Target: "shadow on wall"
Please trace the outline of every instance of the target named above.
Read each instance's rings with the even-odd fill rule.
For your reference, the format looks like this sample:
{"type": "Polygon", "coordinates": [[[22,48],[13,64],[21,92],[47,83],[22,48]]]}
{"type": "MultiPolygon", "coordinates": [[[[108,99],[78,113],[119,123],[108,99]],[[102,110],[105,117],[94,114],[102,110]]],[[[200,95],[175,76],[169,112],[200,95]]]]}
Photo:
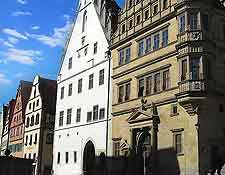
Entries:
{"type": "MultiPolygon", "coordinates": [[[[153,175],[152,170],[152,164],[150,155],[144,162],[143,156],[138,156],[133,151],[133,154],[131,150],[128,156],[112,157],[106,157],[103,152],[102,154],[96,158],[94,169],[84,173],[86,175],[153,175]]],[[[167,148],[169,149],[164,149],[158,150],[158,166],[156,174],[159,175],[178,175],[180,174],[180,170],[177,158],[177,156],[173,148],[167,148]]]]}

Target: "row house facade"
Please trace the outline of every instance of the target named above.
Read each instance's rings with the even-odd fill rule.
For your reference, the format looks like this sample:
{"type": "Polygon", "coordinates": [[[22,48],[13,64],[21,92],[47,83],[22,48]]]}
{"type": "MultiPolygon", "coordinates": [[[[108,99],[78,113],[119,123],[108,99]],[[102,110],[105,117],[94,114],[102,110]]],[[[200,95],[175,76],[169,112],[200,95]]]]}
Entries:
{"type": "Polygon", "coordinates": [[[20,81],[19,88],[18,86],[15,102],[15,106],[13,110],[13,114],[11,122],[9,128],[10,131],[9,136],[9,150],[11,151],[11,155],[15,157],[22,158],[23,158],[23,145],[24,131],[25,115],[25,111],[26,107],[29,97],[32,85],[32,83],[30,82],[24,81],[20,81]]]}
{"type": "Polygon", "coordinates": [[[173,174],[190,175],[205,174],[215,171],[217,165],[221,164],[222,156],[225,152],[224,148],[225,142],[225,77],[225,49],[224,45],[225,35],[225,8],[219,1],[209,0],[126,0],[125,5],[118,17],[118,29],[113,33],[111,46],[112,52],[112,122],[112,130],[113,152],[114,156],[129,155],[133,151],[140,156],[138,164],[141,170],[138,175],[147,175],[152,173],[151,164],[157,165],[157,174],[173,174]],[[152,103],[156,104],[160,121],[158,125],[158,135],[157,140],[153,137],[154,124],[151,117],[153,114],[152,103]],[[158,145],[157,162],[151,162],[152,149],[155,139],[158,145]]]}
{"type": "Polygon", "coordinates": [[[26,107],[25,112],[25,127],[23,143],[23,157],[27,159],[32,159],[35,161],[34,172],[35,175],[43,175],[51,173],[52,165],[52,160],[54,128],[55,117],[56,95],[56,81],[43,78],[37,75],[34,79],[31,90],[26,107]]]}
{"type": "Polygon", "coordinates": [[[111,127],[110,113],[111,99],[109,93],[111,85],[110,77],[111,77],[110,55],[108,53],[108,49],[111,32],[115,29],[113,23],[119,8],[114,1],[106,0],[79,0],[76,19],[64,52],[60,69],[59,71],[57,85],[58,85],[56,111],[56,117],[54,137],[54,148],[53,171],[54,175],[59,175],[63,174],[72,175],[78,175],[94,171],[95,163],[95,157],[102,155],[109,155],[111,151],[111,133],[109,132],[111,127]]]}

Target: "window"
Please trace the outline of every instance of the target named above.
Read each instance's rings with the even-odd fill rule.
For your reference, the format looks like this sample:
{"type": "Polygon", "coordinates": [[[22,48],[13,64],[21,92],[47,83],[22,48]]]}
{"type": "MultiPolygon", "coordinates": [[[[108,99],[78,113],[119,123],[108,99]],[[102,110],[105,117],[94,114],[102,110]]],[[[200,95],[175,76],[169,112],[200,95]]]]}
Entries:
{"type": "Polygon", "coordinates": [[[119,90],[118,101],[119,103],[125,101],[129,100],[130,98],[130,81],[129,83],[125,83],[125,84],[119,86],[118,89],[119,90]]]}
{"type": "Polygon", "coordinates": [[[58,152],[57,159],[57,164],[61,163],[60,162],[60,152],[58,152]]]}
{"type": "Polygon", "coordinates": [[[92,111],[88,111],[90,112],[87,112],[87,122],[91,122],[92,120],[92,111]]]}
{"type": "Polygon", "coordinates": [[[122,34],[125,33],[125,24],[122,24],[122,34]]]}
{"type": "Polygon", "coordinates": [[[181,68],[182,70],[181,77],[181,81],[188,79],[187,78],[187,60],[185,59],[186,60],[182,60],[182,64],[181,68]]]}
{"type": "Polygon", "coordinates": [[[26,135],[25,144],[26,146],[28,142],[28,135],[26,135]]]}
{"type": "Polygon", "coordinates": [[[130,30],[133,26],[133,22],[132,18],[129,22],[129,28],[130,30]]]}
{"type": "Polygon", "coordinates": [[[146,10],[145,13],[145,20],[147,20],[149,16],[149,10],[146,10]]]}
{"type": "Polygon", "coordinates": [[[200,78],[200,58],[196,57],[197,58],[192,57],[194,58],[191,58],[191,73],[192,77],[191,75],[192,80],[199,80],[200,78]]]}
{"type": "Polygon", "coordinates": [[[160,73],[158,73],[154,75],[154,92],[159,92],[160,90],[160,73]]]}
{"type": "Polygon", "coordinates": [[[128,63],[130,61],[131,53],[131,49],[129,46],[128,48],[122,49],[119,51],[119,65],[121,65],[125,63],[128,63]]]}
{"type": "Polygon", "coordinates": [[[26,160],[26,154],[25,152],[24,157],[26,160]]]}
{"type": "Polygon", "coordinates": [[[35,108],[35,102],[33,102],[33,112],[35,108]]]}
{"type": "Polygon", "coordinates": [[[129,0],[128,7],[129,8],[131,8],[133,4],[133,0],[129,0]]]}
{"type": "Polygon", "coordinates": [[[84,35],[81,39],[81,41],[82,47],[85,43],[85,37],[84,35]]]}
{"type": "Polygon", "coordinates": [[[39,120],[40,116],[39,118],[39,112],[36,116],[35,121],[35,125],[39,124],[39,120]]]}
{"type": "Polygon", "coordinates": [[[98,105],[94,105],[96,106],[93,106],[93,120],[98,120],[98,105]]]}
{"type": "Polygon", "coordinates": [[[182,145],[182,136],[181,132],[174,132],[174,147],[177,154],[182,154],[182,148],[183,150],[182,145]]]}
{"type": "Polygon", "coordinates": [[[73,83],[69,84],[68,95],[68,96],[72,96],[72,84],[73,83]]]}
{"type": "Polygon", "coordinates": [[[67,151],[65,154],[65,162],[68,163],[69,159],[69,153],[67,151]]]}
{"type": "Polygon", "coordinates": [[[144,79],[140,79],[138,82],[138,87],[139,85],[138,90],[138,97],[140,97],[144,96],[144,79]]]}
{"type": "Polygon", "coordinates": [[[86,56],[88,52],[88,47],[85,47],[84,52],[85,57],[86,56]]]}
{"type": "Polygon", "coordinates": [[[168,0],[163,0],[163,9],[166,9],[168,6],[168,0]]]}
{"type": "Polygon", "coordinates": [[[64,111],[60,111],[59,122],[59,126],[62,126],[63,124],[64,111]]]}
{"type": "Polygon", "coordinates": [[[30,136],[30,140],[29,145],[32,145],[32,133],[30,136]]]}
{"type": "Polygon", "coordinates": [[[208,31],[209,29],[209,19],[207,14],[203,14],[202,17],[203,27],[205,31],[208,31]]]}
{"type": "Polygon", "coordinates": [[[156,15],[158,12],[158,4],[156,4],[155,6],[154,4],[153,11],[153,15],[156,15]]]}
{"type": "Polygon", "coordinates": [[[146,48],[145,52],[148,53],[150,50],[151,52],[151,37],[148,37],[146,40],[146,48]]]}
{"type": "Polygon", "coordinates": [[[138,56],[140,56],[144,55],[144,41],[140,41],[138,44],[138,56]]]}
{"type": "Polygon", "coordinates": [[[61,90],[61,94],[60,98],[63,99],[64,97],[64,87],[62,87],[61,90]]]}
{"type": "Polygon", "coordinates": [[[198,22],[198,17],[196,13],[192,13],[194,14],[190,14],[189,17],[190,30],[197,30],[198,26],[197,28],[198,22]]]}
{"type": "Polygon", "coordinates": [[[163,90],[169,89],[169,85],[170,81],[169,76],[169,70],[167,70],[163,72],[163,90]]]}
{"type": "Polygon", "coordinates": [[[137,15],[136,22],[137,25],[140,24],[140,15],[137,15]]]}
{"type": "Polygon", "coordinates": [[[37,144],[37,133],[35,133],[35,137],[34,144],[37,144]]]}
{"type": "Polygon", "coordinates": [[[97,52],[97,50],[98,46],[97,48],[98,44],[96,41],[94,44],[94,54],[98,53],[97,52]]]}
{"type": "Polygon", "coordinates": [[[79,108],[77,109],[76,122],[80,122],[81,118],[81,108],[79,108]]]}
{"type": "Polygon", "coordinates": [[[31,120],[30,126],[33,126],[34,124],[34,115],[32,115],[31,120]]]}
{"type": "Polygon", "coordinates": [[[138,4],[140,1],[141,0],[136,0],[136,4],[138,4]]]}
{"type": "Polygon", "coordinates": [[[82,79],[79,79],[78,82],[78,93],[81,93],[82,91],[82,79]]]}
{"type": "Polygon", "coordinates": [[[150,76],[146,78],[146,95],[148,95],[152,94],[152,76],[150,76]]]}
{"type": "Polygon", "coordinates": [[[85,10],[83,14],[83,19],[82,28],[82,32],[85,32],[87,23],[87,11],[85,10]]]}
{"type": "Polygon", "coordinates": [[[70,69],[72,68],[72,57],[69,58],[68,69],[70,69]]]}
{"type": "Polygon", "coordinates": [[[224,108],[223,104],[219,104],[219,112],[222,112],[220,113],[224,112],[224,108]]]}
{"type": "Polygon", "coordinates": [[[162,47],[166,47],[168,44],[168,29],[162,32],[162,47]]]}
{"type": "Polygon", "coordinates": [[[119,157],[120,155],[120,142],[118,141],[114,141],[113,146],[113,154],[115,157],[119,157]]]}
{"type": "Polygon", "coordinates": [[[94,74],[90,74],[92,75],[89,75],[89,85],[88,89],[92,89],[93,87],[93,82],[94,74]]]}
{"type": "Polygon", "coordinates": [[[77,153],[78,152],[74,151],[74,163],[78,162],[77,161],[77,153]]]}
{"type": "Polygon", "coordinates": [[[36,157],[36,153],[33,154],[33,158],[35,161],[36,157]]]}
{"type": "Polygon", "coordinates": [[[39,106],[39,100],[38,98],[36,105],[37,106],[39,106]]]}
{"type": "Polygon", "coordinates": [[[66,124],[71,124],[71,120],[72,112],[72,108],[68,109],[67,110],[67,120],[66,124]]]}
{"type": "Polygon", "coordinates": [[[178,115],[178,109],[177,104],[172,104],[171,107],[171,115],[173,116],[174,115],[178,115]]]}
{"type": "Polygon", "coordinates": [[[30,152],[28,158],[31,159],[31,154],[30,152]]]}
{"type": "Polygon", "coordinates": [[[185,15],[183,15],[179,17],[179,29],[180,33],[186,32],[185,31],[185,15]]]}
{"type": "Polygon", "coordinates": [[[30,124],[30,119],[31,118],[27,117],[26,124],[26,128],[28,128],[30,124]]]}
{"type": "Polygon", "coordinates": [[[29,111],[31,108],[31,102],[29,105],[29,111]]]}
{"type": "Polygon", "coordinates": [[[104,119],[105,115],[105,108],[101,108],[100,110],[99,119],[104,119]]]}
{"type": "Polygon", "coordinates": [[[157,35],[154,35],[154,45],[153,50],[155,50],[159,48],[159,34],[155,34],[157,35]]]}
{"type": "Polygon", "coordinates": [[[103,69],[99,71],[99,85],[103,85],[104,83],[104,69],[103,69]]]}

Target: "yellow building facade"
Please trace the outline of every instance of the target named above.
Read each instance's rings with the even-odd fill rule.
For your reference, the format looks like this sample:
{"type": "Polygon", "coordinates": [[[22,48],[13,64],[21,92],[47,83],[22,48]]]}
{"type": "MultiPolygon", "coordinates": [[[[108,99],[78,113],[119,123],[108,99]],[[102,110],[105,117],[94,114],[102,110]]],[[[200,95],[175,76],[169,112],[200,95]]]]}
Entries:
{"type": "Polygon", "coordinates": [[[112,76],[112,127],[113,149],[114,156],[130,154],[132,149],[136,154],[140,153],[143,168],[140,174],[151,175],[151,164],[152,145],[155,140],[158,144],[157,159],[157,174],[167,174],[204,175],[217,169],[222,164],[221,155],[225,153],[225,78],[225,48],[224,44],[225,38],[225,9],[223,5],[214,0],[143,0],[127,0],[118,17],[118,30],[113,34],[111,43],[113,72],[112,76]],[[159,118],[157,141],[152,136],[153,126],[152,115],[152,102],[157,106],[159,118]]]}

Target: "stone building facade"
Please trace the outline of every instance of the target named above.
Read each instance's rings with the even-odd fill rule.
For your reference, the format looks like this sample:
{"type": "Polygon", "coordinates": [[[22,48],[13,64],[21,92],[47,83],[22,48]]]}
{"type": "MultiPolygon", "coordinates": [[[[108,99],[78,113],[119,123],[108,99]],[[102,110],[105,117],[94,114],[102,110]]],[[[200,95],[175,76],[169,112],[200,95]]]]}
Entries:
{"type": "Polygon", "coordinates": [[[30,82],[24,81],[20,81],[19,88],[18,86],[15,104],[15,106],[13,110],[13,114],[11,123],[10,124],[9,143],[9,147],[12,156],[20,158],[23,158],[23,147],[24,131],[25,115],[25,111],[27,103],[29,98],[32,85],[32,83],[30,82]]]}
{"type": "Polygon", "coordinates": [[[157,105],[160,122],[158,126],[158,151],[157,156],[158,174],[202,175],[214,170],[217,165],[223,164],[220,156],[224,154],[225,136],[225,78],[225,61],[224,57],[225,51],[224,43],[225,37],[225,8],[219,1],[211,0],[135,0],[126,0],[124,9],[119,14],[117,31],[113,34],[111,47],[113,63],[112,112],[112,126],[113,150],[114,156],[130,154],[132,150],[137,154],[141,154],[140,163],[143,171],[141,174],[148,175],[152,170],[151,165],[156,162],[151,162],[153,140],[152,136],[153,124],[151,119],[152,111],[152,102],[157,105]],[[142,100],[144,107],[140,109],[142,100]]]}
{"type": "Polygon", "coordinates": [[[26,108],[25,115],[25,129],[23,142],[24,146],[23,157],[27,159],[34,159],[35,163],[34,174],[37,175],[47,175],[51,173],[52,166],[53,150],[53,143],[54,127],[55,117],[56,95],[56,81],[54,80],[45,79],[37,75],[34,79],[32,86],[31,92],[29,98],[26,108]]]}

